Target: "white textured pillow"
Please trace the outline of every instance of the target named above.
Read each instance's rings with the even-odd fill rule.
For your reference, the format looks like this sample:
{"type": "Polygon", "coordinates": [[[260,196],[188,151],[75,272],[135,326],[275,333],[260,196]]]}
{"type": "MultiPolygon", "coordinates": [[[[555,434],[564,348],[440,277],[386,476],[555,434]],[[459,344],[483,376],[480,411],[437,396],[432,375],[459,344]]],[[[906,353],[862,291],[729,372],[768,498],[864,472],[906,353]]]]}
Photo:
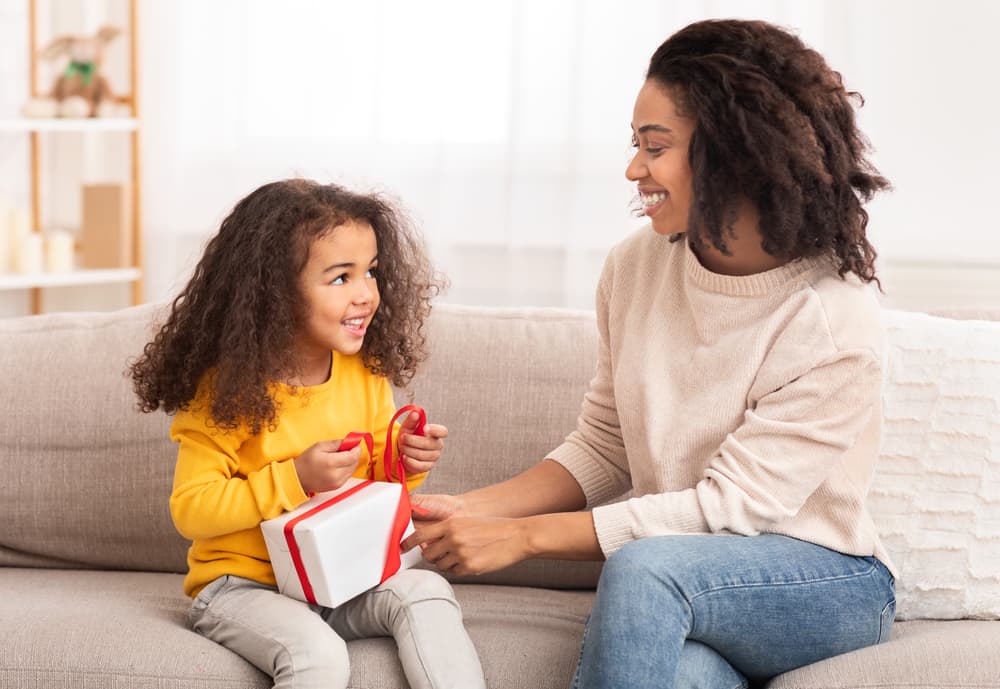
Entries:
{"type": "Polygon", "coordinates": [[[885,310],[883,317],[888,345],[884,395],[884,432],[882,449],[868,503],[879,532],[901,573],[897,585],[897,619],[1000,618],[1000,322],[951,320],[918,313],[885,310]]]}

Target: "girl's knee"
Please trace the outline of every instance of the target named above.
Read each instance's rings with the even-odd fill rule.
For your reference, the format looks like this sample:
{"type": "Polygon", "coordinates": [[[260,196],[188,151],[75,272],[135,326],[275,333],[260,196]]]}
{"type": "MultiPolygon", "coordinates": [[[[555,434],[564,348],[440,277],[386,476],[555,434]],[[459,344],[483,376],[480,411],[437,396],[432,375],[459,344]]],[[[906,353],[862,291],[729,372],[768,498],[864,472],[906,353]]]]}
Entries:
{"type": "Polygon", "coordinates": [[[277,686],[298,689],[307,689],[331,687],[338,689],[347,689],[350,677],[350,668],[346,642],[334,634],[324,634],[300,640],[294,648],[285,648],[277,657],[273,675],[277,686]]]}
{"type": "Polygon", "coordinates": [[[456,603],[454,592],[449,582],[440,575],[432,571],[419,569],[407,569],[399,572],[391,577],[378,588],[382,590],[390,590],[403,604],[410,604],[430,600],[444,600],[456,603]]]}

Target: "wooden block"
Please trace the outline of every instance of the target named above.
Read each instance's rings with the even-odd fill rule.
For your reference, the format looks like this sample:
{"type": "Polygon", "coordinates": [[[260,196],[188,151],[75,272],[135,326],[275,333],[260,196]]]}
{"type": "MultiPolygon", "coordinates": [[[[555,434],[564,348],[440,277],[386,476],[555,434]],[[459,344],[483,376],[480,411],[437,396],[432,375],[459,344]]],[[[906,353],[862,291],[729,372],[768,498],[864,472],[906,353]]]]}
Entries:
{"type": "Polygon", "coordinates": [[[81,267],[86,268],[126,268],[132,266],[133,252],[130,192],[126,184],[93,184],[82,186],[80,249],[81,267]]]}

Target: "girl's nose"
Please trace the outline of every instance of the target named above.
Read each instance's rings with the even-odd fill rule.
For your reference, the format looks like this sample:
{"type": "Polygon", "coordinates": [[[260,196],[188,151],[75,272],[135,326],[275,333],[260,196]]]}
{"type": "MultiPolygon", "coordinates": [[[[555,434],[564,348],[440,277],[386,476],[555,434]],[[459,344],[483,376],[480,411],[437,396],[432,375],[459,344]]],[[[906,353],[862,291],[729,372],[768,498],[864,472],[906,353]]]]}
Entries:
{"type": "Polygon", "coordinates": [[[374,297],[374,292],[368,280],[362,280],[357,282],[357,288],[354,293],[354,302],[364,304],[372,301],[374,297]]]}

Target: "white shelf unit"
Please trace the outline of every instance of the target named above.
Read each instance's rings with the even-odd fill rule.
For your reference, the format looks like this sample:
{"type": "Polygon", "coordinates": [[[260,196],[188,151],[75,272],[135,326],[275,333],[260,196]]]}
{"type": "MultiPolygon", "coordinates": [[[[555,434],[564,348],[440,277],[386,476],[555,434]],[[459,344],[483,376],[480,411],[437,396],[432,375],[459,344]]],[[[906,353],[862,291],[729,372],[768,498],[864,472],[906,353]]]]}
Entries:
{"type": "MultiPolygon", "coordinates": [[[[41,147],[50,135],[65,136],[121,132],[127,134],[129,141],[128,157],[131,172],[126,176],[130,190],[131,212],[131,266],[110,269],[79,269],[64,273],[0,274],[0,291],[25,290],[30,291],[31,313],[41,313],[43,309],[42,288],[123,283],[131,283],[131,303],[140,304],[143,300],[143,267],[141,185],[138,44],[138,0],[126,0],[128,29],[124,32],[128,39],[128,94],[115,98],[121,104],[127,106],[129,117],[97,118],[68,118],[34,119],[18,117],[0,119],[0,134],[22,134],[28,137],[30,146],[30,197],[33,231],[39,233],[45,230],[42,218],[42,178],[52,170],[43,172],[41,147]]],[[[37,97],[43,93],[38,84],[39,31],[38,26],[39,0],[28,0],[28,18],[30,86],[31,95],[37,97]]]]}
{"type": "Polygon", "coordinates": [[[9,290],[18,290],[38,288],[62,287],[133,282],[141,278],[141,271],[136,268],[125,268],[121,269],[104,269],[76,270],[68,272],[54,273],[44,273],[23,275],[17,274],[0,274],[0,291],[9,290]]]}
{"type": "Polygon", "coordinates": [[[139,121],[135,118],[130,118],[54,119],[32,119],[24,118],[0,119],[0,132],[22,133],[35,132],[126,132],[139,130],[139,121]]]}

